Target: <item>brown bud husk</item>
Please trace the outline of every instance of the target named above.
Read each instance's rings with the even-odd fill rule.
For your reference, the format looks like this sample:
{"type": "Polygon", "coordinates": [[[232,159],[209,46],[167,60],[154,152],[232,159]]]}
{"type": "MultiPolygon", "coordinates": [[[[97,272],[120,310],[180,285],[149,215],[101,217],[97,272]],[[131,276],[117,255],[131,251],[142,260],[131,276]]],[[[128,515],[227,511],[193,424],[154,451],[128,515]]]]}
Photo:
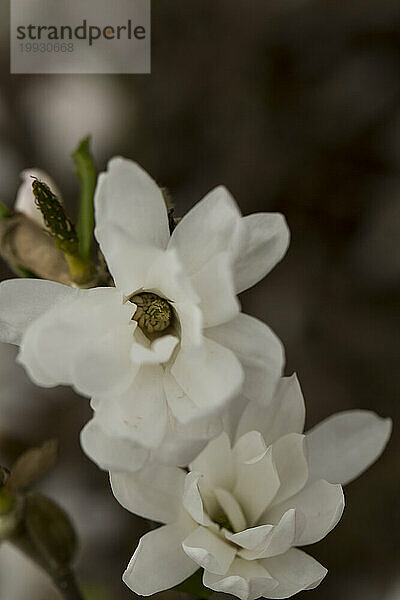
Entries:
{"type": "Polygon", "coordinates": [[[5,484],[6,488],[14,492],[23,490],[33,484],[52,467],[53,467],[57,459],[57,450],[58,446],[56,441],[52,440],[46,442],[41,446],[36,448],[32,448],[28,450],[19,457],[12,469],[5,484]]]}
{"type": "Polygon", "coordinates": [[[21,275],[21,270],[28,271],[41,278],[59,282],[67,285],[71,283],[71,278],[68,264],[62,251],[57,247],[49,234],[35,223],[22,214],[17,214],[6,219],[0,219],[0,253],[16,274],[21,275]]]}

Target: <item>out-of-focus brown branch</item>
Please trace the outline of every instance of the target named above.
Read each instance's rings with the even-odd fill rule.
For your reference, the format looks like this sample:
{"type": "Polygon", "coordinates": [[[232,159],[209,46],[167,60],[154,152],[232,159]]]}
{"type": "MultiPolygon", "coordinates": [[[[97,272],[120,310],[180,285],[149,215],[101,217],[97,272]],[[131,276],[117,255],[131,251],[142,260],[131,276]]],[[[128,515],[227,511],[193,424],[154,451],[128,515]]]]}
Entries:
{"type": "Polygon", "coordinates": [[[13,545],[47,573],[59,591],[64,600],[83,600],[74,575],[72,565],[77,545],[77,537],[72,523],[66,512],[50,498],[29,488],[46,472],[54,465],[57,455],[57,443],[51,440],[38,447],[29,449],[20,456],[10,470],[0,467],[0,542],[5,541],[13,545]]]}
{"type": "Polygon", "coordinates": [[[73,570],[68,567],[53,571],[49,570],[48,564],[42,558],[38,553],[32,542],[23,530],[23,532],[11,539],[11,543],[17,548],[26,556],[30,558],[36,565],[47,573],[55,586],[64,600],[83,600],[83,597],[78,586],[73,570]]]}

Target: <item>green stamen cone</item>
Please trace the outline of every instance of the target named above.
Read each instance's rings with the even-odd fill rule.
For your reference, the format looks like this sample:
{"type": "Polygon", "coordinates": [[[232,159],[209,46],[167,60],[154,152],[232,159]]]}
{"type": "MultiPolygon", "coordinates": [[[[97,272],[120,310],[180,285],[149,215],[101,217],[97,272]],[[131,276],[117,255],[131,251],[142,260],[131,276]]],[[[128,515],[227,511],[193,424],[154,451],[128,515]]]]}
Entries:
{"type": "Polygon", "coordinates": [[[142,330],[148,333],[159,333],[165,331],[171,324],[173,316],[172,309],[168,301],[152,293],[144,292],[133,296],[129,299],[132,303],[136,304],[137,308],[135,315],[133,316],[133,320],[137,321],[142,330]]]}

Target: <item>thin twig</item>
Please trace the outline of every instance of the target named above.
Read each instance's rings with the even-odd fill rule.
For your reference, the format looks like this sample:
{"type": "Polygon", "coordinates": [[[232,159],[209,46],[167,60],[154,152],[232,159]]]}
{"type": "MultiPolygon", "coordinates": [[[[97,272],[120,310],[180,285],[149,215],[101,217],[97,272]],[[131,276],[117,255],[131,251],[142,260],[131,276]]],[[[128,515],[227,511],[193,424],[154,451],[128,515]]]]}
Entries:
{"type": "Polygon", "coordinates": [[[53,577],[53,581],[60,594],[64,600],[84,600],[83,596],[78,586],[74,575],[72,571],[68,571],[53,577]]]}

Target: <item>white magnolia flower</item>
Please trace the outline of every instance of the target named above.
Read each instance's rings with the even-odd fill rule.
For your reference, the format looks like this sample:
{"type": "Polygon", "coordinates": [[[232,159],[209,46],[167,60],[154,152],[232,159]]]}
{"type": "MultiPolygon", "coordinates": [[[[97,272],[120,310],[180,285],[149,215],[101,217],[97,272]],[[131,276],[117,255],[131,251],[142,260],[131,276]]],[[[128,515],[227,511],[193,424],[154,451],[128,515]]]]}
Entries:
{"type": "Polygon", "coordinates": [[[32,187],[32,182],[34,178],[36,178],[46,183],[59,198],[61,198],[61,194],[53,181],[48,174],[38,169],[33,168],[24,170],[20,175],[22,182],[18,190],[14,206],[15,211],[22,213],[42,227],[46,228],[42,214],[36,205],[32,187]]]}
{"type": "Polygon", "coordinates": [[[151,448],[159,447],[177,423],[182,428],[195,419],[195,428],[203,427],[201,419],[213,412],[220,410],[242,389],[248,399],[261,401],[259,389],[273,391],[281,375],[283,360],[282,346],[277,338],[265,324],[240,312],[237,294],[258,282],[282,257],[288,245],[288,229],[280,214],[256,214],[243,218],[228,191],[220,186],[212,191],[183,218],[171,235],[165,202],[158,186],[137,164],[117,157],[109,163],[108,172],[100,175],[95,197],[96,215],[96,236],[117,287],[82,290],[43,280],[10,280],[2,283],[0,290],[0,335],[2,340],[20,345],[19,359],[35,383],[42,386],[71,385],[80,393],[91,397],[96,420],[90,431],[92,445],[102,445],[103,436],[126,440],[129,453],[132,442],[151,448]]]}
{"type": "Polygon", "coordinates": [[[295,376],[281,379],[273,400],[267,408],[253,402],[247,406],[231,439],[226,432],[210,442],[190,466],[190,472],[153,463],[138,473],[112,473],[111,480],[114,495],[124,507],[141,516],[167,524],[142,536],[124,576],[125,583],[137,594],[150,595],[177,585],[189,577],[200,567],[204,569],[203,584],[212,590],[233,594],[244,600],[252,600],[262,596],[269,598],[287,598],[301,591],[317,587],[328,571],[297,546],[305,546],[319,541],[333,529],[341,517],[344,506],[342,486],[358,476],[380,455],[390,435],[391,422],[366,411],[350,411],[334,415],[303,436],[305,411],[303,397],[295,376]]]}

